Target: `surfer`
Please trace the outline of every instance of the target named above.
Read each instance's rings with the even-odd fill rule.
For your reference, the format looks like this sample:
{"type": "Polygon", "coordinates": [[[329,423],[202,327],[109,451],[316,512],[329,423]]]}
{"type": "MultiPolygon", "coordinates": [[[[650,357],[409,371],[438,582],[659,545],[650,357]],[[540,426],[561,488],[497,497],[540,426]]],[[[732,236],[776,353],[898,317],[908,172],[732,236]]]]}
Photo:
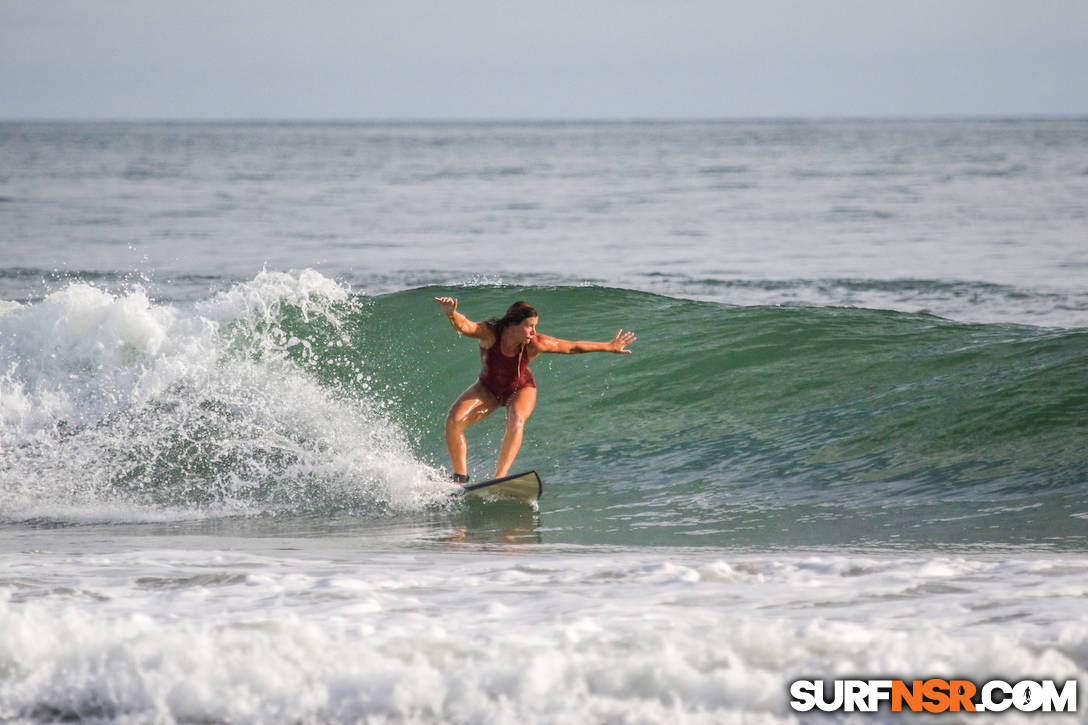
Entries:
{"type": "Polygon", "coordinates": [[[461,334],[478,340],[482,364],[480,377],[453,402],[445,422],[445,436],[453,467],[453,481],[464,484],[469,480],[467,469],[467,445],[464,433],[467,427],[485,418],[500,407],[506,407],[506,428],[496,464],[495,478],[505,477],[514,460],[522,442],[524,425],[535,406],[537,395],[536,385],[528,366],[529,362],[542,353],[572,354],[592,352],[631,353],[626,347],[637,339],[632,332],[620,329],[611,342],[566,341],[536,332],[539,315],[530,304],[521,300],[510,306],[503,317],[474,322],[457,311],[458,299],[450,297],[435,297],[437,302],[455,330],[461,334]]]}

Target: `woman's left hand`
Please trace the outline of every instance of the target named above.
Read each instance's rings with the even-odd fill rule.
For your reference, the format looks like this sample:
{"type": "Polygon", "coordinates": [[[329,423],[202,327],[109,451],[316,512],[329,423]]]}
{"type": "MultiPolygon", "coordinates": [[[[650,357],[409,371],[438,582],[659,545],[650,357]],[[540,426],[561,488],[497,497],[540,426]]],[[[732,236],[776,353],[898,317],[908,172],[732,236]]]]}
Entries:
{"type": "Polygon", "coordinates": [[[637,338],[633,332],[629,331],[626,332],[621,328],[613,339],[609,344],[609,351],[618,354],[631,354],[633,351],[625,349],[627,345],[633,343],[637,338]]]}

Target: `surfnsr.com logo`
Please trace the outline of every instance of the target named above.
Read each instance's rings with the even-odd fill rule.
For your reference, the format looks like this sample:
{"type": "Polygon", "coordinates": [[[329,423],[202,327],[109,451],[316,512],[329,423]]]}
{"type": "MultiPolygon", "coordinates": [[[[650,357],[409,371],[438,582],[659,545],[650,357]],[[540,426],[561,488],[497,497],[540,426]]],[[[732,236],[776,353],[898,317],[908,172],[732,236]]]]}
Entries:
{"type": "Polygon", "coordinates": [[[835,680],[831,683],[821,680],[797,680],[790,684],[791,708],[796,711],[808,712],[814,709],[826,712],[876,712],[886,703],[893,712],[937,713],[954,712],[1003,712],[1011,709],[1022,712],[1077,712],[1077,680],[1067,680],[1059,686],[1054,680],[1025,680],[1014,683],[994,679],[980,685],[968,680],[931,678],[926,680],[856,679],[835,680]]]}

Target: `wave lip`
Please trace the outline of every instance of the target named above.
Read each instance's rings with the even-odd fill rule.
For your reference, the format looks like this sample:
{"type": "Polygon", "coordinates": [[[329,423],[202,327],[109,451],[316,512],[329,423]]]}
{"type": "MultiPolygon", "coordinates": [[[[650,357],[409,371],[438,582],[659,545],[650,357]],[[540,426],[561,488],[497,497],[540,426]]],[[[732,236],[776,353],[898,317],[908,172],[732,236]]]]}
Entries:
{"type": "Polygon", "coordinates": [[[895,278],[891,279],[836,278],[755,279],[735,277],[724,271],[719,275],[692,276],[684,274],[655,272],[646,274],[632,280],[633,285],[662,294],[748,306],[789,305],[819,307],[850,307],[875,310],[891,310],[912,314],[930,314],[965,323],[1006,323],[1072,329],[1088,329],[1088,295],[1083,290],[1072,288],[1030,289],[1011,284],[950,279],[895,278]]]}

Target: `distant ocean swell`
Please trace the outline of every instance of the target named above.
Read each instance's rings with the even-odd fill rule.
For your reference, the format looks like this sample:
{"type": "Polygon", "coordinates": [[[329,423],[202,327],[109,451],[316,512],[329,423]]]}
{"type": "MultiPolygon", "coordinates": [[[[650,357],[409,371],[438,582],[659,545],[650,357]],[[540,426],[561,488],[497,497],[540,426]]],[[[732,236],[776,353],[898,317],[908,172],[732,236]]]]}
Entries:
{"type": "MultiPolygon", "coordinates": [[[[1073,517],[1088,471],[1088,331],[998,324],[962,324],[931,316],[853,308],[732,306],[601,287],[429,287],[376,296],[359,296],[314,272],[266,273],[189,306],[155,302],[139,289],[113,294],[78,280],[37,301],[8,306],[0,318],[0,520],[110,518],[341,511],[370,515],[447,505],[439,468],[446,464],[440,426],[447,405],[479,372],[475,347],[449,329],[430,298],[441,293],[458,295],[464,312],[477,319],[500,313],[513,299],[528,299],[541,310],[540,330],[563,338],[608,339],[621,326],[638,332],[633,355],[546,356],[533,363],[541,396],[520,460],[544,473],[572,503],[595,491],[636,506],[700,509],[703,522],[738,504],[759,510],[851,500],[856,505],[981,501],[1013,504],[1046,495],[1073,517]]],[[[478,477],[490,472],[500,426],[483,424],[470,438],[470,463],[478,477]]]]}

